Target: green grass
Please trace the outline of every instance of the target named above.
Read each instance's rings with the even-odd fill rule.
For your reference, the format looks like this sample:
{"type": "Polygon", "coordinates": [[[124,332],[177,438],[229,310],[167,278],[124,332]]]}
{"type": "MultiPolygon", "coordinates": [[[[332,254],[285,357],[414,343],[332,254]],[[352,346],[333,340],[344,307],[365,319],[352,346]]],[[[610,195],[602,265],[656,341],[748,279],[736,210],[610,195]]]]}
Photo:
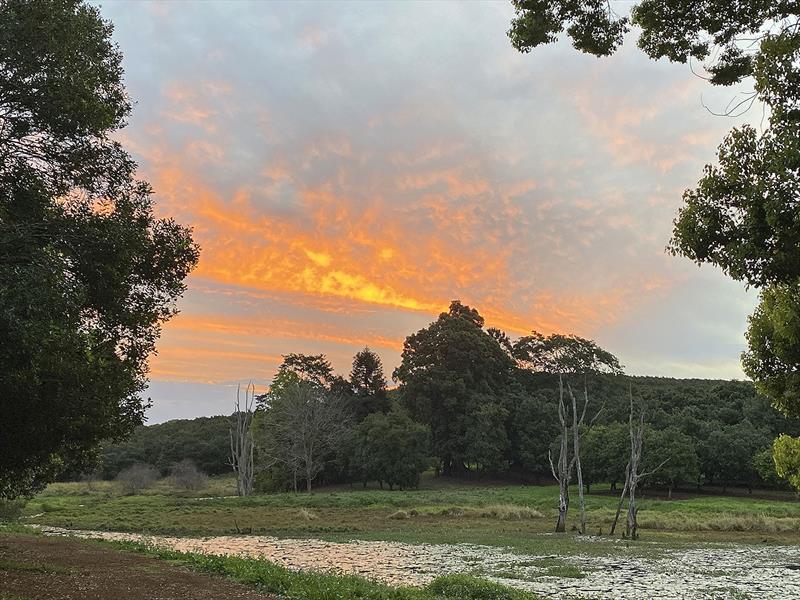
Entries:
{"type": "MultiPolygon", "coordinates": [[[[590,545],[576,536],[550,536],[556,517],[557,488],[553,486],[477,485],[426,478],[421,489],[401,492],[345,486],[311,493],[281,493],[240,498],[228,497],[234,486],[231,478],[212,478],[207,489],[189,494],[172,489],[165,481],[140,496],[124,496],[114,489],[114,483],[104,482],[89,490],[85,484],[54,484],[26,505],[24,522],[74,528],[188,536],[227,535],[238,531],[281,537],[312,537],[335,541],[382,540],[415,543],[471,543],[505,547],[529,554],[607,554],[657,552],[660,547],[688,547],[700,541],[742,542],[789,541],[800,532],[800,503],[796,500],[766,500],[754,498],[701,496],[677,500],[644,499],[640,503],[639,519],[642,541],[628,544],[608,537],[590,545]]],[[[588,534],[608,533],[618,498],[603,494],[587,495],[588,534]]],[[[571,507],[568,528],[577,525],[578,513],[575,501],[571,507]]]]}
{"type": "Polygon", "coordinates": [[[68,568],[55,565],[42,564],[24,563],[16,561],[6,560],[0,559],[0,571],[12,571],[33,572],[47,574],[70,574],[73,572],[68,568]]]}

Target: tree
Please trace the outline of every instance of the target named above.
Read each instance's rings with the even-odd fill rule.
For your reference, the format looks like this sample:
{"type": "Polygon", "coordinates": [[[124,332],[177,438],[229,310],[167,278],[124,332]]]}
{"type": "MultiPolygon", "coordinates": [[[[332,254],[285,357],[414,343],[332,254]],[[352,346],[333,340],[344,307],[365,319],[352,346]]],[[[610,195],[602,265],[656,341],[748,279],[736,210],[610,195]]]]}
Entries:
{"type": "Polygon", "coordinates": [[[324,354],[314,355],[309,355],[297,353],[292,353],[282,356],[283,360],[270,386],[273,392],[279,393],[285,379],[293,385],[295,377],[302,381],[307,381],[317,386],[329,389],[335,378],[330,362],[324,354]]]}
{"type": "Polygon", "coordinates": [[[746,335],[749,347],[742,357],[744,370],[756,383],[757,388],[772,400],[774,406],[788,416],[800,416],[800,300],[800,282],[792,284],[776,284],[762,290],[759,304],[754,313],[749,318],[749,326],[746,335]]]}
{"type": "Polygon", "coordinates": [[[118,474],[117,479],[121,486],[124,493],[128,495],[137,495],[141,490],[149,488],[158,479],[159,473],[157,469],[151,465],[142,463],[137,463],[125,469],[118,474]]]}
{"type": "Polygon", "coordinates": [[[328,463],[334,460],[337,445],[348,429],[351,418],[340,399],[321,386],[293,375],[284,379],[280,388],[269,392],[261,401],[261,423],[258,442],[260,458],[259,468],[266,469],[277,466],[290,476],[295,491],[300,481],[305,481],[307,491],[311,492],[313,482],[328,463]]]}
{"type": "Polygon", "coordinates": [[[622,372],[622,368],[615,356],[599,347],[595,342],[573,335],[553,334],[549,336],[533,331],[531,335],[519,339],[512,347],[512,354],[522,366],[534,371],[542,371],[559,375],[559,394],[558,413],[561,430],[559,453],[557,470],[550,458],[551,472],[559,483],[559,515],[555,532],[565,532],[566,520],[569,503],[569,485],[574,467],[577,476],[581,524],[580,533],[585,533],[586,516],[580,446],[581,434],[589,402],[586,378],[589,374],[611,373],[618,374],[622,372]],[[571,410],[564,405],[564,376],[582,375],[584,379],[584,401],[580,418],[578,418],[578,405],[570,383],[565,383],[571,402],[571,410]],[[572,422],[572,459],[568,457],[569,414],[572,422]]]}
{"type": "Polygon", "coordinates": [[[189,420],[174,420],[158,424],[138,427],[129,438],[120,443],[104,445],[100,452],[99,468],[103,477],[107,479],[113,478],[123,469],[137,462],[152,464],[165,476],[169,473],[171,466],[186,459],[191,461],[203,472],[212,475],[226,474],[230,472],[230,424],[233,417],[220,416],[212,417],[200,417],[189,420]]]}
{"type": "Polygon", "coordinates": [[[653,483],[666,485],[668,489],[668,498],[672,499],[672,492],[676,485],[686,482],[696,482],[699,475],[698,457],[693,440],[688,436],[677,429],[672,427],[661,430],[652,430],[647,433],[645,440],[647,451],[644,461],[644,468],[653,472],[651,479],[653,483]]]}
{"type": "Polygon", "coordinates": [[[179,462],[174,464],[170,471],[170,477],[174,485],[183,489],[194,491],[202,489],[207,482],[208,477],[197,466],[191,459],[184,459],[179,462]]]}
{"type": "Polygon", "coordinates": [[[387,414],[381,413],[373,413],[367,416],[357,429],[357,449],[364,464],[363,481],[376,480],[389,485],[390,490],[397,486],[401,489],[417,487],[421,473],[430,465],[430,457],[428,453],[429,429],[423,425],[416,423],[402,410],[396,408],[387,414]]]}
{"type": "Polygon", "coordinates": [[[154,216],[151,186],[135,178],[135,163],[110,134],[123,127],[132,107],[122,82],[121,53],[111,40],[112,25],[100,17],[98,9],[75,0],[3,0],[0,4],[0,307],[0,397],[4,398],[0,410],[0,498],[34,493],[62,471],[82,469],[91,464],[100,441],[123,438],[142,422],[147,403],[139,397],[146,385],[147,359],[154,350],[161,324],[176,313],[175,302],[185,290],[184,279],[197,262],[198,251],[187,228],[154,216]]]}
{"type": "Polygon", "coordinates": [[[389,408],[389,402],[387,394],[387,383],[383,371],[381,358],[366,346],[362,351],[358,352],[353,359],[350,383],[353,395],[354,415],[356,422],[361,422],[366,416],[375,412],[387,412],[389,408]]]}
{"type": "Polygon", "coordinates": [[[778,302],[795,315],[800,313],[800,212],[796,206],[800,188],[800,135],[800,52],[799,5],[792,0],[737,2],[722,0],[691,1],[643,0],[633,6],[630,18],[614,14],[609,3],[598,0],[544,2],[540,0],[513,0],[516,12],[509,34],[513,46],[523,52],[554,41],[565,29],[577,49],[600,56],[611,54],[619,47],[630,22],[642,29],[638,44],[652,59],[665,58],[675,62],[703,61],[710,84],[727,86],[752,77],[754,91],[733,99],[723,114],[738,116],[758,101],[764,104],[769,124],[760,132],[748,125],[733,129],[718,148],[717,165],[707,165],[696,189],[685,191],[668,250],[697,262],[717,265],[731,277],[763,289],[761,305],[751,320],[749,351],[743,357],[743,368],[786,415],[800,415],[800,405],[792,399],[792,382],[800,366],[800,330],[795,319],[792,329],[772,326],[769,322],[778,302]],[[782,350],[779,354],[770,350],[773,344],[782,350]]]}
{"type": "Polygon", "coordinates": [[[481,410],[491,412],[492,426],[495,430],[498,418],[511,413],[513,403],[518,399],[519,391],[514,379],[514,365],[511,358],[483,328],[484,320],[477,311],[454,300],[448,312],[442,313],[434,323],[405,339],[401,364],[394,372],[394,379],[400,382],[400,392],[402,400],[414,420],[429,425],[432,436],[432,451],[439,458],[442,472],[452,475],[463,473],[470,463],[496,468],[509,459],[508,423],[504,424],[505,436],[497,435],[497,430],[487,437],[477,432],[475,417],[481,410]]]}
{"type": "Polygon", "coordinates": [[[773,449],[773,455],[776,472],[781,477],[785,479],[800,493],[800,438],[794,438],[787,435],[783,434],[774,440],[773,449]]]}
{"type": "Polygon", "coordinates": [[[628,430],[626,424],[615,422],[607,425],[595,425],[588,429],[583,437],[582,443],[584,450],[584,475],[588,492],[591,483],[607,482],[611,484],[611,489],[616,490],[616,483],[624,478],[628,451],[628,430]]]}
{"type": "Polygon", "coordinates": [[[705,441],[700,443],[698,450],[700,457],[700,469],[707,481],[722,485],[724,491],[732,484],[744,484],[751,488],[755,474],[753,466],[753,458],[769,438],[769,433],[753,427],[750,422],[745,420],[734,425],[724,426],[713,429],[705,441]]]}
{"type": "Polygon", "coordinates": [[[574,376],[579,375],[607,373],[612,374],[620,374],[624,371],[617,358],[609,352],[601,348],[593,341],[573,335],[552,334],[548,337],[534,330],[530,335],[519,338],[512,346],[512,354],[522,367],[531,371],[574,376]]]}
{"type": "Polygon", "coordinates": [[[753,468],[757,474],[762,483],[772,488],[785,486],[786,482],[779,477],[776,468],[775,461],[773,457],[773,452],[771,447],[767,447],[757,452],[753,458],[753,468]]]}
{"type": "Polygon", "coordinates": [[[234,413],[230,427],[230,465],[236,474],[237,484],[237,495],[242,496],[248,496],[252,494],[254,485],[254,455],[255,447],[253,429],[254,408],[255,400],[255,385],[251,383],[246,387],[243,405],[241,401],[241,389],[237,386],[237,392],[234,413]]]}
{"type": "Polygon", "coordinates": [[[554,413],[550,399],[544,391],[535,391],[525,395],[517,404],[512,419],[511,436],[512,452],[516,465],[522,469],[526,474],[532,474],[538,479],[542,476],[548,476],[550,472],[547,457],[551,442],[557,434],[558,428],[557,419],[554,413]]]}

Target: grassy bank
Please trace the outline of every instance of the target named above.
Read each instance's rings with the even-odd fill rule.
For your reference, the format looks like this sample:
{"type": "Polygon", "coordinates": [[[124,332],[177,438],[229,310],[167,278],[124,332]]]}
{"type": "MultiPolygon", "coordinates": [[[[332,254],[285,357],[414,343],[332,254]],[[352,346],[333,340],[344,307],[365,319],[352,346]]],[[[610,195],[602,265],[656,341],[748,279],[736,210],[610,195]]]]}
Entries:
{"type": "MultiPolygon", "coordinates": [[[[523,552],[548,552],[555,543],[560,550],[576,542],[584,552],[587,544],[538,534],[551,532],[556,516],[557,487],[551,486],[469,485],[428,479],[424,489],[403,492],[372,489],[343,488],[306,494],[281,493],[243,498],[229,497],[230,479],[211,480],[209,488],[190,493],[171,489],[166,481],[138,496],[124,496],[109,482],[89,488],[84,484],[56,484],[27,504],[25,522],[73,528],[194,536],[246,533],[291,537],[316,537],[333,540],[359,539],[441,543],[477,543],[510,547],[523,552]]],[[[800,503],[795,500],[768,500],[744,497],[699,496],[672,500],[648,498],[641,500],[639,518],[645,540],[678,543],[696,540],[764,541],[792,541],[800,531],[800,503]]],[[[588,532],[607,534],[616,508],[617,498],[604,494],[587,495],[588,532]]],[[[570,511],[569,527],[575,526],[578,517],[576,505],[570,511]]],[[[596,551],[605,551],[600,543],[596,551]]]]}

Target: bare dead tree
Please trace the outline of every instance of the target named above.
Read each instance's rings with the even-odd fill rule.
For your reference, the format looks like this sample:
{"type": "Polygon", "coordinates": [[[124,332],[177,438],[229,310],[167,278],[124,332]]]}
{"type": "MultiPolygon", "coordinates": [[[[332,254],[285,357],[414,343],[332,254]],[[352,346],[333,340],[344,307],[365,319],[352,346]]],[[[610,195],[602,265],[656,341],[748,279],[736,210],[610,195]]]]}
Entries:
{"type": "Polygon", "coordinates": [[[585,534],[586,524],[584,491],[580,456],[580,448],[581,430],[583,426],[589,401],[585,386],[584,391],[584,404],[579,418],[578,413],[577,400],[568,382],[566,387],[571,400],[572,442],[573,450],[571,458],[569,452],[570,425],[568,419],[568,409],[564,400],[564,387],[563,376],[559,374],[559,397],[558,412],[561,428],[559,453],[557,467],[553,464],[551,452],[547,453],[552,473],[559,484],[559,514],[555,532],[566,532],[566,518],[569,506],[569,485],[571,481],[573,470],[577,471],[579,490],[579,502],[581,514],[581,523],[580,532],[585,534]]]}
{"type": "Polygon", "coordinates": [[[547,451],[552,474],[559,484],[559,496],[558,517],[555,532],[561,533],[566,531],[566,520],[569,504],[569,485],[575,460],[569,458],[569,430],[564,399],[563,377],[559,374],[559,393],[558,414],[561,427],[559,452],[557,464],[557,469],[553,464],[551,451],[547,451]]]}
{"type": "Polygon", "coordinates": [[[630,402],[629,419],[630,455],[626,470],[625,484],[619,501],[615,518],[610,531],[613,536],[626,494],[628,498],[628,505],[625,536],[629,539],[638,539],[638,508],[636,504],[636,491],[639,483],[642,479],[651,475],[663,466],[668,459],[664,461],[651,471],[645,472],[639,472],[641,460],[645,427],[644,409],[640,407],[638,419],[634,419],[634,404],[631,386],[629,384],[629,396],[630,402]]]}
{"type": "Polygon", "coordinates": [[[255,393],[255,386],[251,381],[246,387],[244,397],[244,402],[242,406],[241,389],[237,385],[237,391],[233,421],[230,427],[230,448],[231,452],[230,463],[237,477],[237,495],[242,496],[249,496],[253,493],[254,470],[253,458],[254,452],[254,443],[252,427],[254,413],[255,393]]]}
{"type": "MultiPolygon", "coordinates": [[[[584,423],[589,401],[588,392],[585,380],[584,381],[584,404],[579,419],[577,415],[578,410],[575,396],[568,382],[567,387],[570,396],[572,405],[573,439],[573,457],[577,478],[579,500],[580,518],[580,534],[586,533],[586,514],[585,505],[584,486],[582,474],[580,442],[582,436],[581,431],[584,423]]],[[[602,406],[592,419],[592,423],[597,418],[602,410],[602,406]]]]}
{"type": "Polygon", "coordinates": [[[280,394],[273,397],[264,412],[265,420],[263,438],[259,440],[259,453],[270,466],[278,464],[282,466],[286,475],[291,477],[293,488],[297,491],[299,481],[304,480],[307,491],[311,491],[313,482],[326,465],[337,442],[345,432],[349,422],[349,416],[340,402],[322,387],[306,381],[296,381],[284,388],[280,394]]]}
{"type": "Polygon", "coordinates": [[[621,494],[619,500],[614,520],[610,529],[610,535],[614,535],[624,501],[627,495],[630,478],[629,475],[630,465],[629,461],[625,469],[625,481],[623,489],[621,494]]]}

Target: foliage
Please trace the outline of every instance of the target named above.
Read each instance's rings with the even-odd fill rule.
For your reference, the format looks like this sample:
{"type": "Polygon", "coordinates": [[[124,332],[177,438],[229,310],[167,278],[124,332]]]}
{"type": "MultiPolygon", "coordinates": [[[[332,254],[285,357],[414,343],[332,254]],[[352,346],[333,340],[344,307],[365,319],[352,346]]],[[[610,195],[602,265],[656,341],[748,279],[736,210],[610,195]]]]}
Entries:
{"type": "Polygon", "coordinates": [[[196,263],[198,251],[187,229],[168,219],[156,219],[149,184],[135,179],[135,164],[110,134],[122,127],[131,107],[122,82],[121,54],[111,40],[112,25],[101,19],[98,9],[74,0],[5,0],[0,5],[0,238],[0,394],[4,400],[0,420],[0,497],[14,497],[38,490],[61,471],[88,465],[98,444],[107,438],[120,439],[142,422],[145,405],[139,395],[146,383],[147,357],[153,352],[161,324],[175,313],[175,301],[184,291],[184,278],[196,263]]]}
{"type": "MultiPolygon", "coordinates": [[[[283,355],[283,360],[270,386],[270,393],[277,396],[283,393],[283,385],[292,386],[297,380],[305,381],[322,388],[328,389],[335,378],[330,362],[324,355],[309,355],[294,353],[283,355]]],[[[262,402],[266,401],[266,397],[262,397],[262,402]]]]}
{"type": "Polygon", "coordinates": [[[642,30],[637,44],[653,59],[664,58],[678,62],[703,61],[710,84],[728,86],[752,77],[754,91],[735,98],[723,112],[737,117],[758,101],[763,103],[769,124],[760,132],[748,124],[733,129],[719,146],[716,165],[708,165],[696,188],[685,191],[668,250],[697,262],[715,264],[733,278],[764,289],[760,305],[750,322],[749,351],[742,357],[745,370],[785,414],[800,416],[796,380],[800,359],[800,335],[796,315],[800,314],[800,211],[797,204],[800,184],[800,39],[798,3],[788,0],[738,3],[721,0],[663,2],[659,0],[642,0],[633,5],[630,18],[614,14],[609,3],[598,0],[544,2],[539,0],[512,0],[516,13],[509,34],[513,46],[523,52],[556,39],[565,29],[577,49],[600,56],[615,52],[631,22],[642,30]],[[784,324],[778,316],[795,316],[784,324]]]}
{"type": "Polygon", "coordinates": [[[752,460],[755,454],[765,446],[770,436],[768,432],[759,431],[746,420],[734,425],[727,425],[713,429],[705,440],[701,441],[698,447],[701,470],[706,479],[711,482],[721,483],[725,487],[736,482],[744,483],[750,486],[755,476],[752,460]]]}
{"type": "Polygon", "coordinates": [[[113,478],[123,469],[137,462],[149,463],[156,467],[162,475],[167,475],[173,465],[187,459],[192,461],[201,471],[213,475],[229,473],[231,469],[230,464],[229,432],[230,418],[223,416],[201,417],[189,420],[174,420],[159,424],[138,427],[126,441],[105,446],[101,451],[99,465],[103,478],[113,478]]]}
{"type": "Polygon", "coordinates": [[[123,492],[129,495],[135,495],[153,485],[158,478],[159,474],[157,470],[151,465],[141,463],[137,463],[123,470],[118,474],[116,479],[121,485],[123,492]]]}
{"type": "Polygon", "coordinates": [[[440,460],[444,473],[461,473],[470,461],[484,465],[495,465],[501,457],[506,458],[509,447],[505,430],[508,424],[502,422],[504,411],[509,415],[516,393],[512,359],[483,328],[483,319],[476,310],[454,301],[447,313],[442,313],[434,323],[405,339],[401,365],[394,371],[394,379],[400,382],[402,400],[414,419],[431,427],[433,452],[440,460]],[[475,418],[479,410],[492,410],[492,421],[486,425],[493,431],[478,432],[475,418]]]}
{"type": "Polygon", "coordinates": [[[406,413],[398,408],[387,414],[375,413],[368,415],[357,428],[355,450],[358,454],[358,462],[361,466],[360,473],[364,481],[376,481],[388,483],[390,490],[397,486],[401,489],[417,487],[421,473],[430,466],[429,443],[429,429],[411,420],[406,413]]]}
{"type": "Polygon", "coordinates": [[[381,358],[367,347],[354,356],[350,378],[350,384],[352,392],[352,403],[355,422],[360,422],[368,415],[377,412],[388,412],[390,405],[387,393],[387,384],[384,374],[381,358]]]}
{"type": "Polygon", "coordinates": [[[785,482],[778,476],[773,455],[772,447],[767,447],[756,453],[753,458],[753,468],[760,480],[772,487],[781,487],[782,482],[785,486],[785,482]]]}
{"type": "Polygon", "coordinates": [[[777,474],[788,481],[794,488],[800,492],[800,439],[783,434],[774,440],[773,449],[773,455],[775,467],[777,474]]]}
{"type": "Polygon", "coordinates": [[[617,482],[624,481],[626,463],[628,459],[630,442],[628,424],[620,422],[595,425],[588,429],[582,438],[583,452],[583,469],[584,479],[588,486],[593,483],[608,482],[615,488],[617,482]]]}
{"type": "MultiPolygon", "coordinates": [[[[699,475],[699,466],[698,455],[692,438],[675,427],[671,427],[661,430],[652,430],[647,433],[645,442],[644,465],[644,471],[652,474],[646,478],[651,482],[664,485],[669,488],[670,492],[680,483],[690,483],[697,482],[699,475]]],[[[752,457],[751,453],[745,460],[752,457]]]]}
{"type": "Polygon", "coordinates": [[[528,476],[538,478],[542,477],[551,478],[550,468],[547,462],[547,454],[551,444],[558,431],[557,417],[554,404],[546,391],[528,385],[523,388],[530,393],[525,393],[515,408],[511,431],[512,456],[517,467],[528,476]]]}
{"type": "Polygon", "coordinates": [[[286,371],[277,390],[273,385],[262,403],[254,429],[255,441],[258,453],[257,469],[274,471],[271,477],[275,483],[291,484],[296,491],[299,482],[305,482],[307,491],[311,492],[312,482],[335,457],[337,445],[348,429],[351,419],[343,399],[312,380],[302,379],[294,372],[286,371]]]}
{"type": "Polygon", "coordinates": [[[569,375],[581,375],[602,373],[621,374],[623,370],[617,358],[609,352],[601,348],[593,341],[573,335],[552,334],[548,337],[534,330],[530,335],[519,338],[512,346],[512,353],[522,367],[532,371],[569,375]]]}
{"type": "Polygon", "coordinates": [[[742,356],[744,370],[755,382],[759,390],[772,399],[774,406],[787,415],[800,416],[800,282],[789,285],[776,284],[761,290],[760,302],[754,313],[749,319],[749,325],[747,333],[748,349],[742,356]]]}
{"type": "Polygon", "coordinates": [[[428,585],[426,589],[432,596],[438,599],[446,600],[533,600],[537,597],[528,592],[522,591],[468,575],[448,575],[439,577],[428,585]]]}
{"type": "Polygon", "coordinates": [[[170,477],[174,485],[182,489],[194,491],[201,489],[205,486],[208,478],[206,474],[199,470],[195,463],[190,459],[184,459],[172,466],[170,473],[170,477]]]}
{"type": "Polygon", "coordinates": [[[18,499],[10,500],[0,499],[0,523],[5,522],[12,522],[17,521],[22,514],[26,504],[26,500],[18,499]]]}

